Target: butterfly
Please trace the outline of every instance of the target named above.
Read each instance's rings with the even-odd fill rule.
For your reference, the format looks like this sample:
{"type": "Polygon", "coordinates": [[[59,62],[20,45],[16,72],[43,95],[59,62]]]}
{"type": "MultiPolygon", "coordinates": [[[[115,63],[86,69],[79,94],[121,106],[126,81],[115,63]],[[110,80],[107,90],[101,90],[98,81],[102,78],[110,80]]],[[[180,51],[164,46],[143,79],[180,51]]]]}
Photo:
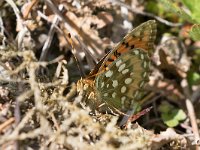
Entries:
{"type": "Polygon", "coordinates": [[[144,85],[148,82],[150,71],[151,60],[150,58],[153,52],[153,47],[156,36],[157,29],[156,28],[156,20],[149,20],[134,29],[123,38],[117,45],[117,46],[104,56],[86,78],[78,81],[77,86],[77,90],[82,93],[84,101],[89,106],[93,109],[99,108],[103,110],[110,110],[114,112],[126,112],[133,109],[139,105],[144,92],[144,85]]]}

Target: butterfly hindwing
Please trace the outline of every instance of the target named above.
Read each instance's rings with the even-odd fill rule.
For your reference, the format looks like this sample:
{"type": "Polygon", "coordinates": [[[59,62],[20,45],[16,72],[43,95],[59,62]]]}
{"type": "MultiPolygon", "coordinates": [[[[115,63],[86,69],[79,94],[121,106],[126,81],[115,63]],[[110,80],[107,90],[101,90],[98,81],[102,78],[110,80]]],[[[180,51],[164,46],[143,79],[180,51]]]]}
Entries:
{"type": "Polygon", "coordinates": [[[108,66],[109,70],[97,76],[95,80],[95,85],[98,92],[99,97],[101,97],[102,101],[115,108],[122,111],[125,110],[130,110],[140,98],[142,89],[146,82],[147,81],[147,77],[149,73],[149,65],[150,61],[147,52],[146,52],[142,49],[138,49],[134,48],[118,57],[118,59],[108,66]]]}

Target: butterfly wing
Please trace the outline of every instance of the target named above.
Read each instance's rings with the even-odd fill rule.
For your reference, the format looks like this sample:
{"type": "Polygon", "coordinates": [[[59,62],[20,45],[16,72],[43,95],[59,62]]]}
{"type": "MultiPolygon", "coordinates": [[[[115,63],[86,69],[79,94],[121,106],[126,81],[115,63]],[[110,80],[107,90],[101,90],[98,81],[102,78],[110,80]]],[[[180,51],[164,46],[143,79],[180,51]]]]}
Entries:
{"type": "Polygon", "coordinates": [[[95,87],[99,98],[110,106],[122,111],[130,110],[138,103],[141,98],[143,93],[142,91],[143,87],[148,80],[149,72],[150,58],[149,58],[153,50],[153,46],[156,35],[156,23],[153,19],[149,21],[144,23],[139,26],[133,30],[126,36],[124,38],[110,53],[106,55],[98,66],[99,68],[96,69],[95,87]]]}
{"type": "Polygon", "coordinates": [[[121,55],[126,52],[134,48],[140,48],[144,51],[148,52],[150,56],[151,52],[152,54],[154,42],[156,37],[156,21],[154,20],[150,20],[146,22],[137,27],[131,31],[128,35],[124,37],[122,41],[118,43],[116,47],[103,57],[93,70],[91,72],[89,75],[90,76],[100,73],[104,72],[109,64],[110,64],[114,61],[121,55]]]}

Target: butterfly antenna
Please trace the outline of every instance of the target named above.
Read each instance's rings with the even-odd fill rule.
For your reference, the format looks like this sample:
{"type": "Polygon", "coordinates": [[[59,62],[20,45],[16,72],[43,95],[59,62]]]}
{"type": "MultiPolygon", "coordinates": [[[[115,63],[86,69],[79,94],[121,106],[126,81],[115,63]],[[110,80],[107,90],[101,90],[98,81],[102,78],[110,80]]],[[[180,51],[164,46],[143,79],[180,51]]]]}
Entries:
{"type": "Polygon", "coordinates": [[[74,44],[72,43],[74,43],[70,33],[68,31],[68,34],[67,39],[70,45],[71,45],[72,51],[73,56],[77,65],[78,69],[81,74],[81,77],[85,76],[85,74],[81,67],[80,66],[79,60],[77,58],[75,54],[75,50],[76,51],[74,47],[74,44]]]}
{"type": "Polygon", "coordinates": [[[85,56],[89,55],[91,57],[86,57],[87,64],[88,64],[90,68],[94,68],[94,66],[96,66],[97,62],[99,62],[96,57],[94,57],[92,53],[88,50],[84,43],[82,43],[78,37],[79,36],[75,36],[75,37],[80,44],[84,51],[85,52],[85,56]],[[90,59],[88,58],[92,58],[92,60],[90,59]],[[94,63],[95,61],[95,64],[94,63]]]}

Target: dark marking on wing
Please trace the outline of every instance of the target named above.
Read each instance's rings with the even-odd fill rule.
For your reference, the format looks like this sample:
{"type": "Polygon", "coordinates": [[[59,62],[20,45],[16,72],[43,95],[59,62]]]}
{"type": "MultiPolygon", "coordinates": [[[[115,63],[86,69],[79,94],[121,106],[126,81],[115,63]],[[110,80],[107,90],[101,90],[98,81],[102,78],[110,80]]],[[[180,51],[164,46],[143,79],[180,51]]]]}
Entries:
{"type": "Polygon", "coordinates": [[[131,45],[131,49],[135,48],[135,45],[131,45]]]}

